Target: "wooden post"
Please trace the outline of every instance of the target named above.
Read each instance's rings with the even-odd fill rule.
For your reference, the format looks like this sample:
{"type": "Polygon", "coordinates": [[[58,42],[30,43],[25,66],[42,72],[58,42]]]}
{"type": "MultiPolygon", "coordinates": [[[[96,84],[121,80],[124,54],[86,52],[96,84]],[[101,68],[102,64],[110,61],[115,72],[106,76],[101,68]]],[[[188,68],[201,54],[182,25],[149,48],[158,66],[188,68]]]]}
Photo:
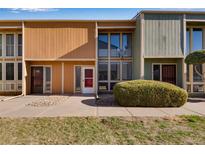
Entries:
{"type": "Polygon", "coordinates": [[[189,65],[189,76],[191,89],[191,93],[193,93],[193,65],[189,65]]]}

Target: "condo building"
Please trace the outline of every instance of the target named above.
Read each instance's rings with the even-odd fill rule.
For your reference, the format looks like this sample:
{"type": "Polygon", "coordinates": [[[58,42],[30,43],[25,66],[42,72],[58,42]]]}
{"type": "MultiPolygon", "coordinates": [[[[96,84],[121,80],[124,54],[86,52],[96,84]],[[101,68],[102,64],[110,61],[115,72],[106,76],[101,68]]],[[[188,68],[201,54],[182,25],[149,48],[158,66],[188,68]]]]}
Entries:
{"type": "Polygon", "coordinates": [[[96,93],[112,92],[114,85],[119,82],[123,81],[139,79],[152,80],[157,80],[174,84],[185,89],[190,93],[204,93],[205,81],[203,80],[205,72],[205,64],[193,65],[186,65],[184,62],[186,55],[195,50],[200,50],[205,48],[205,12],[171,11],[141,11],[134,18],[127,20],[0,20],[0,95],[21,94],[43,94],[96,93]]]}

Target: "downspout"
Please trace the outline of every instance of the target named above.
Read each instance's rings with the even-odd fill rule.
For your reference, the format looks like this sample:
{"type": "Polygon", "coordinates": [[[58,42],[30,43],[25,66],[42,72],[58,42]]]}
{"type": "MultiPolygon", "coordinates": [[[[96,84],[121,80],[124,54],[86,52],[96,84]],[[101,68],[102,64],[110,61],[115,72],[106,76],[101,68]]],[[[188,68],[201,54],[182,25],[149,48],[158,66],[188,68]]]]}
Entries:
{"type": "Polygon", "coordinates": [[[96,20],[95,25],[95,41],[96,49],[95,60],[96,58],[95,63],[95,97],[97,101],[99,99],[98,94],[98,24],[96,20]]]}
{"type": "Polygon", "coordinates": [[[24,40],[25,36],[25,25],[23,24],[25,24],[23,20],[22,22],[22,95],[26,95],[26,74],[27,76],[26,70],[25,55],[25,38],[24,40]]]}

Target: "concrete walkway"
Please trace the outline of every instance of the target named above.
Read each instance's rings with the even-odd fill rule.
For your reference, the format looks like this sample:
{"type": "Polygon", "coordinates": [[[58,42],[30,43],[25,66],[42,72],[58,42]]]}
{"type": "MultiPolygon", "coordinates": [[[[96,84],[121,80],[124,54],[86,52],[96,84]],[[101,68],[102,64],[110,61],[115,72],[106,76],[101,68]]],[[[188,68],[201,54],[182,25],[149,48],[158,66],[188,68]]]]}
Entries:
{"type": "Polygon", "coordinates": [[[179,108],[153,108],[131,107],[121,107],[117,105],[113,102],[113,98],[106,97],[102,100],[96,102],[93,96],[59,96],[55,95],[49,96],[40,96],[30,95],[28,96],[21,97],[10,100],[0,102],[0,117],[49,117],[66,116],[70,117],[71,116],[100,116],[98,117],[105,116],[125,116],[132,117],[130,116],[141,117],[160,117],[180,115],[196,115],[205,116],[205,99],[194,99],[186,103],[183,107],[179,108]]]}

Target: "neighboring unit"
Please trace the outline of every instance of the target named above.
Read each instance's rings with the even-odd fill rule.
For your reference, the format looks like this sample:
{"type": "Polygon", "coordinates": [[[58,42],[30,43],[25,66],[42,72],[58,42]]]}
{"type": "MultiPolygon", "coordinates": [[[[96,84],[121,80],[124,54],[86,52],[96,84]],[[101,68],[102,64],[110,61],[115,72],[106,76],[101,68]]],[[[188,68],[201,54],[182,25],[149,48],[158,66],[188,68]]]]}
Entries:
{"type": "Polygon", "coordinates": [[[166,11],[142,11],[130,20],[26,20],[20,21],[16,20],[8,21],[0,21],[0,94],[4,95],[11,94],[45,94],[90,93],[107,92],[111,91],[116,83],[123,81],[137,79],[158,80],[171,83],[187,89],[189,93],[199,92],[204,92],[205,83],[201,74],[205,74],[205,65],[194,65],[186,66],[184,62],[185,56],[191,51],[205,48],[205,12],[188,12],[166,11]]]}

